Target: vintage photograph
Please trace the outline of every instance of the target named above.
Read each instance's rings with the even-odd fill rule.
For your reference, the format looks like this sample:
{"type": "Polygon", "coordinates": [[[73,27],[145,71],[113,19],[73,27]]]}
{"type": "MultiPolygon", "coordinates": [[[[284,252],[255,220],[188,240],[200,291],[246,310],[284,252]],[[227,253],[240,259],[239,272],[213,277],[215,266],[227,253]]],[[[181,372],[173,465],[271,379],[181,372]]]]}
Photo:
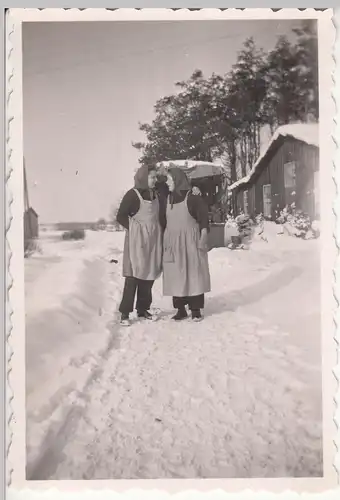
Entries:
{"type": "Polygon", "coordinates": [[[22,23],[22,152],[24,304],[25,324],[25,472],[27,481],[67,480],[317,478],[325,477],[323,364],[322,237],[322,176],[331,176],[332,164],[322,159],[320,99],[330,90],[321,88],[319,21],[315,17],[278,18],[112,21],[31,21],[22,23]]]}

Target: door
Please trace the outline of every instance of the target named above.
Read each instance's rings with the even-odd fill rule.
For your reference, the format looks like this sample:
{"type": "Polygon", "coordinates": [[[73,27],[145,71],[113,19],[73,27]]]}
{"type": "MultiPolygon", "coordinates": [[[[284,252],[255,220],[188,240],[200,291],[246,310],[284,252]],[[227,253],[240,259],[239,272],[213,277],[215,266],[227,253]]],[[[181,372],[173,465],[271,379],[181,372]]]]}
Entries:
{"type": "Polygon", "coordinates": [[[271,184],[265,184],[267,185],[263,185],[263,214],[265,218],[271,218],[272,205],[271,200],[271,184]]]}
{"type": "Polygon", "coordinates": [[[245,190],[243,194],[243,203],[244,211],[245,215],[249,215],[249,211],[248,194],[248,190],[245,190]]]}

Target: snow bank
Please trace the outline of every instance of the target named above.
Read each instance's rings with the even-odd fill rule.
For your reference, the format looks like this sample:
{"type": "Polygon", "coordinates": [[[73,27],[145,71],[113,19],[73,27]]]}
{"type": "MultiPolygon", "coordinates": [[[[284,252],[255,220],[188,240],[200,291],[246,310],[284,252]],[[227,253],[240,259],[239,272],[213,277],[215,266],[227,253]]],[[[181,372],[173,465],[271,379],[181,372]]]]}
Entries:
{"type": "Polygon", "coordinates": [[[111,257],[118,257],[122,243],[122,234],[99,232],[94,234],[89,232],[83,242],[65,242],[49,238],[41,241],[44,253],[26,261],[26,344],[26,390],[27,452],[28,474],[35,468],[37,462],[48,446],[51,434],[55,436],[75,400],[79,401],[78,397],[107,345],[110,339],[110,322],[113,318],[120,290],[120,266],[109,262],[111,257]],[[114,275],[112,280],[108,279],[110,274],[114,275]]]}
{"type": "MultiPolygon", "coordinates": [[[[313,246],[318,247],[319,243],[317,239],[309,240],[305,240],[296,237],[292,237],[286,232],[282,230],[282,226],[272,221],[264,221],[261,233],[259,233],[259,227],[256,227],[253,233],[249,247],[249,250],[242,249],[238,250],[230,250],[227,248],[220,248],[212,249],[209,253],[209,255],[216,257],[224,256],[225,258],[232,252],[242,252],[249,251],[252,255],[248,258],[251,260],[264,253],[270,253],[275,260],[280,260],[283,252],[291,251],[292,252],[309,252],[312,245],[313,246]]],[[[237,235],[238,233],[237,229],[231,226],[225,227],[225,239],[226,243],[230,243],[232,235],[237,235]]],[[[316,223],[314,227],[318,227],[316,223]]]]}

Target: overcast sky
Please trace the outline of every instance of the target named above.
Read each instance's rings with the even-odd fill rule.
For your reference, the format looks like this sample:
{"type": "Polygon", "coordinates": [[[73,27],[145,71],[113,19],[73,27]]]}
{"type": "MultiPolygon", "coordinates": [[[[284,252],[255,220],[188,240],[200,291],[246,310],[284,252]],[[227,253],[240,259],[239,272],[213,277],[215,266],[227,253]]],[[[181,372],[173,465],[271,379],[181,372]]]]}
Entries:
{"type": "Polygon", "coordinates": [[[132,186],[134,170],[138,167],[138,153],[130,143],[145,139],[138,129],[138,122],[151,122],[156,100],[175,91],[174,83],[189,77],[195,69],[201,69],[207,77],[213,72],[221,74],[227,73],[236,61],[237,55],[247,37],[253,36],[258,46],[268,50],[273,48],[279,35],[291,35],[293,28],[299,25],[299,21],[182,21],[178,22],[131,22],[25,23],[23,30],[24,148],[31,204],[39,214],[41,222],[75,221],[89,221],[108,216],[111,207],[123,191],[132,186]]]}

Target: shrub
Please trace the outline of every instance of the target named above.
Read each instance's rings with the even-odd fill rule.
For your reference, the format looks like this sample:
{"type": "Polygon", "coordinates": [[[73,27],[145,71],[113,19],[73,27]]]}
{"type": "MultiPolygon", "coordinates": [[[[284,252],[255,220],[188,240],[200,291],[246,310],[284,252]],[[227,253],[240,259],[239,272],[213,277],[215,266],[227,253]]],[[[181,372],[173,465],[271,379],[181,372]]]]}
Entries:
{"type": "Polygon", "coordinates": [[[265,219],[262,213],[261,213],[257,215],[256,214],[255,221],[256,225],[261,226],[264,224],[265,219]]]}
{"type": "Polygon", "coordinates": [[[239,234],[243,237],[250,236],[252,233],[252,221],[248,215],[242,214],[236,217],[236,223],[238,228],[239,234]]]}
{"type": "Polygon", "coordinates": [[[295,203],[293,203],[289,206],[287,206],[280,212],[280,216],[277,218],[276,222],[283,225],[283,224],[287,223],[295,229],[295,235],[298,237],[305,238],[308,233],[312,233],[312,225],[309,216],[300,210],[296,209],[295,203]]]}
{"type": "Polygon", "coordinates": [[[232,215],[227,215],[226,226],[233,227],[237,228],[237,235],[231,235],[231,242],[228,246],[229,249],[233,249],[240,248],[244,249],[248,248],[252,237],[253,231],[253,220],[247,215],[243,213],[234,218],[232,215]]]}
{"type": "Polygon", "coordinates": [[[81,240],[85,238],[85,230],[83,229],[74,229],[76,230],[65,231],[62,235],[62,239],[65,240],[81,240]]]}

